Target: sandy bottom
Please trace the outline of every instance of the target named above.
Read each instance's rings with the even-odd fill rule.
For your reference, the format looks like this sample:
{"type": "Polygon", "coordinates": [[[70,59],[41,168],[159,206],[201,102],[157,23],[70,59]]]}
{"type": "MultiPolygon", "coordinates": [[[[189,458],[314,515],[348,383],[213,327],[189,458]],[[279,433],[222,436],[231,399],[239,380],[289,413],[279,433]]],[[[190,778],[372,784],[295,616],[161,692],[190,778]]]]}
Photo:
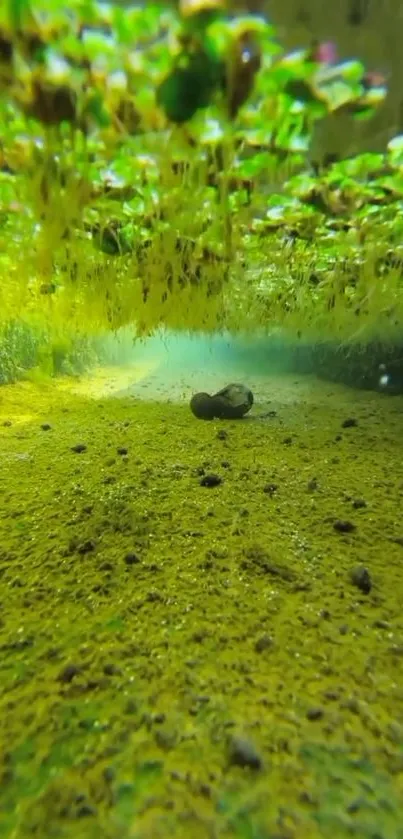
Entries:
{"type": "Polygon", "coordinates": [[[392,839],[403,837],[403,399],[327,385],[311,377],[247,375],[257,400],[248,420],[204,423],[193,419],[186,402],[193,390],[212,390],[241,379],[242,369],[212,372],[188,370],[181,376],[151,359],[126,368],[101,370],[91,377],[48,385],[20,384],[0,389],[0,836],[15,839],[172,839],[343,839],[349,837],[392,839]]]}

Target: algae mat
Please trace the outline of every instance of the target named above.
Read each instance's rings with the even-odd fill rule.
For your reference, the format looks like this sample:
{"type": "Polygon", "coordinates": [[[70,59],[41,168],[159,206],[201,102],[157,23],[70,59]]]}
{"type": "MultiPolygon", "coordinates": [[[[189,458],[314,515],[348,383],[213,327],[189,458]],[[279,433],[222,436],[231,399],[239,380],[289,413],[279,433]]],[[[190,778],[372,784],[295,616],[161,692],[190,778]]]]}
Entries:
{"type": "Polygon", "coordinates": [[[196,421],[181,400],[167,403],[115,395],[131,388],[129,370],[108,387],[106,373],[87,399],[80,383],[38,387],[27,383],[0,389],[0,733],[0,836],[5,837],[140,839],[194,839],[310,839],[351,836],[384,839],[402,838],[403,762],[403,575],[403,400],[290,377],[255,382],[259,397],[249,420],[223,423],[196,421]],[[95,397],[109,388],[115,398],[95,397]]]}

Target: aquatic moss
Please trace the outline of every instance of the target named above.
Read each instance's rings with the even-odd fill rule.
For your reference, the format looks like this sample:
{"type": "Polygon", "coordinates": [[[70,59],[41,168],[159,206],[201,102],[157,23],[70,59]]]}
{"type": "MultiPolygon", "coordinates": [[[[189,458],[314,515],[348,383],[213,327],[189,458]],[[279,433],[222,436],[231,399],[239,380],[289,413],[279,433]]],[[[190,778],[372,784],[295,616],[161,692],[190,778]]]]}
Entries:
{"type": "Polygon", "coordinates": [[[219,4],[162,8],[158,3],[126,10],[93,3],[72,3],[68,15],[57,1],[50,4],[22,4],[9,15],[5,6],[0,23],[3,46],[1,114],[3,132],[0,192],[2,211],[0,275],[2,321],[6,323],[18,312],[27,322],[38,319],[62,332],[100,334],[132,323],[135,334],[148,334],[161,325],[176,329],[213,331],[221,329],[267,331],[281,325],[295,335],[391,338],[401,325],[401,277],[397,249],[401,223],[401,164],[398,151],[344,162],[315,172],[308,155],[317,122],[330,113],[349,112],[352,119],[370,115],[386,95],[385,83],[356,60],[339,63],[336,50],[314,45],[285,56],[268,21],[256,16],[232,16],[219,4]],[[380,281],[377,268],[381,262],[385,267],[380,281]]]}

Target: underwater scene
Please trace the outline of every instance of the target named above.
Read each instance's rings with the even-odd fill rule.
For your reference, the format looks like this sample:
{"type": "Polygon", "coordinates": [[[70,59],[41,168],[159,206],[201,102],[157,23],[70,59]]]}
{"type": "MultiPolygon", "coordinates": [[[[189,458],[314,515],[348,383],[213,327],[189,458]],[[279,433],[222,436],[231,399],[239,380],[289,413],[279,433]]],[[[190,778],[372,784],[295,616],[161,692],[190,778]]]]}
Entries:
{"type": "Polygon", "coordinates": [[[17,839],[403,839],[403,125],[402,72],[403,5],[397,0],[277,0],[145,2],[75,0],[0,0],[0,838],[17,839]]]}

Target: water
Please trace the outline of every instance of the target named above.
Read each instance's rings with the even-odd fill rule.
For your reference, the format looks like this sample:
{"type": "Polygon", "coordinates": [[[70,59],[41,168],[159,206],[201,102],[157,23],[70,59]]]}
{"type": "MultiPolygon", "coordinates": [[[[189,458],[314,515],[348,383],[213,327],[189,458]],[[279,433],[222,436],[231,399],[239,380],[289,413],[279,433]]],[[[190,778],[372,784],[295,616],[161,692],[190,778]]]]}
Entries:
{"type": "MultiPolygon", "coordinates": [[[[233,175],[230,143],[227,165],[210,172],[207,190],[188,131],[205,129],[211,142],[219,133],[219,118],[168,128],[152,102],[163,31],[151,44],[150,75],[142,47],[132,53],[136,107],[108,123],[107,108],[118,101],[123,63],[139,22],[115,15],[116,39],[99,45],[87,22],[83,38],[96,66],[90,85],[111,84],[89,108],[88,149],[78,131],[48,122],[75,106],[64,87],[54,102],[48,90],[31,103],[38,121],[26,124],[5,83],[4,160],[0,182],[0,317],[0,426],[0,836],[9,839],[285,839],[402,839],[403,473],[403,383],[399,142],[387,153],[386,144],[399,130],[390,100],[370,123],[354,122],[332,134],[333,115],[312,138],[305,177],[313,178],[313,161],[336,151],[342,158],[366,150],[387,155],[380,167],[367,159],[332,192],[291,200],[281,176],[267,184],[251,146],[233,175]],[[255,402],[242,420],[197,420],[188,405],[195,392],[215,393],[233,382],[251,389],[255,402]],[[264,228],[267,196],[276,192],[278,229],[264,228]],[[112,195],[100,188],[102,156],[113,174],[112,195]],[[226,273],[231,232],[239,250],[226,273]],[[29,133],[35,134],[35,157],[29,158],[29,133]],[[224,175],[243,177],[233,191],[224,175]],[[254,178],[263,190],[245,197],[254,178]],[[357,189],[363,205],[348,204],[357,189]],[[148,128],[139,132],[137,107],[148,128]],[[138,95],[138,76],[147,78],[138,95]]],[[[273,22],[288,48],[334,37],[342,60],[357,52],[374,72],[391,76],[391,97],[396,106],[401,16],[384,3],[384,31],[375,4],[351,3],[309,9],[292,2],[272,5],[273,22]]],[[[232,108],[239,107],[240,132],[254,115],[236,101],[248,88],[248,69],[259,53],[249,33],[246,59],[239,67],[232,108]]],[[[290,175],[303,146],[298,130],[286,155],[290,175]]],[[[150,18],[141,17],[141,43],[159,15],[149,3],[150,18]]],[[[6,16],[0,51],[6,73],[9,31],[6,16]]],[[[176,109],[194,105],[191,95],[173,100],[176,109]]]]}

